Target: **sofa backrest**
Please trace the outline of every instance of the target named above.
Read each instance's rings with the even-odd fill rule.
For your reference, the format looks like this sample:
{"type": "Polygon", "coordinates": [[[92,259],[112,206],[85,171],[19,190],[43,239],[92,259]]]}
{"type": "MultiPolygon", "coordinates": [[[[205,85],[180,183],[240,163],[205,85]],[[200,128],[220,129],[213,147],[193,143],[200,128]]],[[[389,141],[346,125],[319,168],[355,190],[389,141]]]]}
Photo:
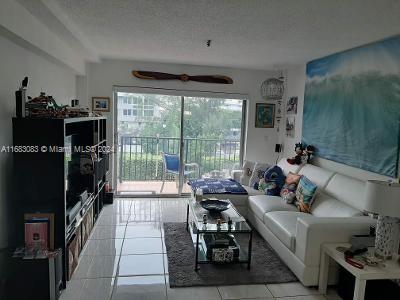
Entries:
{"type": "Polygon", "coordinates": [[[365,182],[360,180],[337,173],[329,180],[329,181],[325,189],[324,188],[325,193],[343,202],[352,207],[362,211],[364,210],[363,199],[364,201],[364,196],[365,182]]]}
{"type": "Polygon", "coordinates": [[[310,164],[306,164],[299,170],[298,174],[306,176],[307,178],[317,185],[319,190],[324,189],[327,185],[329,181],[335,173],[331,171],[315,166],[310,164]]]}
{"type": "Polygon", "coordinates": [[[321,190],[317,195],[311,208],[311,212],[313,216],[320,217],[350,217],[363,215],[361,211],[357,209],[352,207],[344,202],[340,201],[332,196],[328,195],[321,190]]]}
{"type": "Polygon", "coordinates": [[[365,184],[363,181],[353,178],[319,167],[309,164],[302,166],[288,164],[285,157],[278,162],[278,166],[281,167],[286,176],[290,172],[304,175],[318,186],[317,194],[313,205],[312,206],[311,213],[316,216],[323,217],[346,217],[362,215],[363,207],[363,199],[365,184]]]}
{"type": "Polygon", "coordinates": [[[289,172],[296,173],[296,174],[298,173],[302,166],[298,165],[292,165],[288,163],[286,158],[282,158],[278,163],[277,165],[282,169],[285,175],[289,174],[289,172]]]}

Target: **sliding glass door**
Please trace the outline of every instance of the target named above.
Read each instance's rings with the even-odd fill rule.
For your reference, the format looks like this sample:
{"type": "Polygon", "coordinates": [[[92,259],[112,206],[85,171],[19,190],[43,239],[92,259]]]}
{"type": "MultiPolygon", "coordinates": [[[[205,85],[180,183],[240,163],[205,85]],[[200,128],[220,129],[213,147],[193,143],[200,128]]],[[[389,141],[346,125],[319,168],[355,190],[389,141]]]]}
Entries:
{"type": "Polygon", "coordinates": [[[187,183],[188,180],[201,177],[228,177],[232,169],[240,165],[242,149],[242,135],[244,120],[244,101],[239,100],[215,98],[175,96],[158,94],[123,92],[116,92],[116,139],[118,143],[115,158],[115,164],[117,179],[117,191],[118,195],[139,196],[148,196],[163,195],[174,196],[190,194],[190,187],[187,183]]]}

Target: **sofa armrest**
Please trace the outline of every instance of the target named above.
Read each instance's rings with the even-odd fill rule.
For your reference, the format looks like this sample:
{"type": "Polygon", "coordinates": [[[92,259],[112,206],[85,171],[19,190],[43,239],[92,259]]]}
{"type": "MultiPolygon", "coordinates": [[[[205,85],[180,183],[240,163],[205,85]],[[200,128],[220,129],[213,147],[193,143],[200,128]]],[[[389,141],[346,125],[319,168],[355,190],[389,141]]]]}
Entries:
{"type": "Polygon", "coordinates": [[[243,172],[242,170],[232,170],[231,173],[231,177],[236,181],[240,183],[241,183],[241,182],[240,178],[243,172]]]}
{"type": "Polygon", "coordinates": [[[369,226],[376,224],[376,220],[363,216],[359,217],[350,217],[346,218],[340,217],[303,217],[305,218],[299,217],[297,220],[296,235],[296,245],[295,254],[306,266],[319,266],[321,247],[323,243],[344,243],[349,242],[352,235],[369,234],[369,226]]]}

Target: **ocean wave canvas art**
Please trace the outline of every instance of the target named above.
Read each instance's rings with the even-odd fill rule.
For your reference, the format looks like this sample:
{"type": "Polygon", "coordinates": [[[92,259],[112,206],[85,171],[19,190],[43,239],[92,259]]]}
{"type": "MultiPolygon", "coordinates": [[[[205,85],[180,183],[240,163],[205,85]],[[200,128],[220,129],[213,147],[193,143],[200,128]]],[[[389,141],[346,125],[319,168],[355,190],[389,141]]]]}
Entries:
{"type": "Polygon", "coordinates": [[[302,139],[304,143],[314,145],[317,150],[317,156],[391,177],[397,177],[399,160],[400,128],[400,36],[391,38],[312,61],[307,64],[302,139]]]}

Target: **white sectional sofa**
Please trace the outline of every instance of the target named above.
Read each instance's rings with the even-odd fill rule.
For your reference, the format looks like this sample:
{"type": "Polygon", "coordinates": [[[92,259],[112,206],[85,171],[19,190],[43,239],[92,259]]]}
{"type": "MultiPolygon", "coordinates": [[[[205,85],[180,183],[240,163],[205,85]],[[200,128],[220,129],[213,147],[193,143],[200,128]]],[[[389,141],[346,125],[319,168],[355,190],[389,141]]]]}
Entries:
{"type": "MultiPolygon", "coordinates": [[[[370,225],[376,224],[374,220],[362,214],[364,189],[365,182],[309,164],[301,166],[287,164],[286,159],[282,159],[278,164],[283,170],[286,175],[290,172],[304,175],[318,185],[317,195],[311,210],[311,214],[302,213],[297,210],[296,206],[286,203],[281,197],[264,195],[264,194],[245,185],[245,189],[249,192],[249,196],[237,195],[229,195],[230,200],[268,242],[292,271],[305,286],[314,286],[318,284],[320,260],[320,251],[322,243],[343,242],[348,242],[351,236],[357,234],[368,234],[370,225]]],[[[233,171],[234,180],[240,181],[241,171],[233,171]]],[[[333,269],[330,278],[332,284],[335,280],[335,270],[333,269]]]]}

